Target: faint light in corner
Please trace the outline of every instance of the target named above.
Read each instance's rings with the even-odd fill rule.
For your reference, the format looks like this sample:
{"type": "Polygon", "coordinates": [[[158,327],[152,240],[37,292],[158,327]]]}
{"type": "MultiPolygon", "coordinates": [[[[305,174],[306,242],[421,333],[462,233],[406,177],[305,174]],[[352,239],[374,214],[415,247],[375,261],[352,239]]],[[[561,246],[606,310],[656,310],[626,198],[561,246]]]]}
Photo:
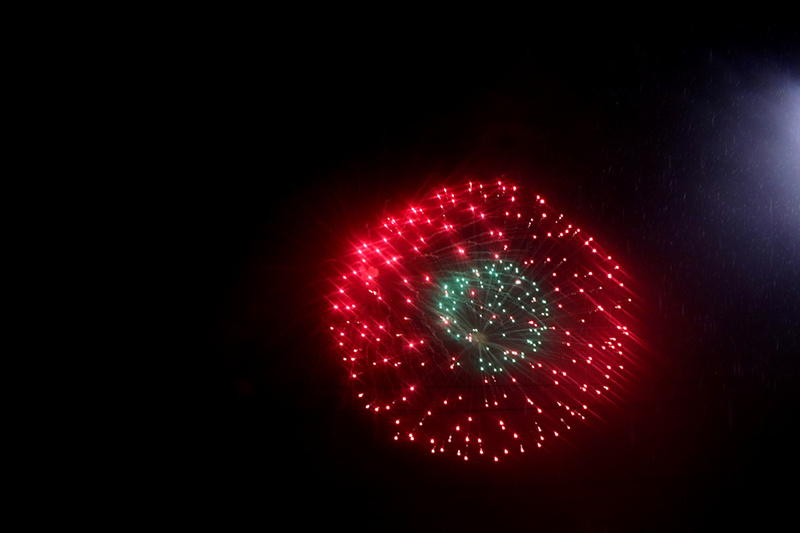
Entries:
{"type": "Polygon", "coordinates": [[[784,80],[777,92],[776,97],[772,102],[771,116],[774,117],[774,133],[770,140],[770,169],[775,177],[789,187],[784,191],[792,196],[800,195],[800,81],[794,81],[784,80]]]}
{"type": "MultiPolygon", "coordinates": [[[[800,82],[792,88],[789,99],[789,128],[792,144],[796,150],[795,154],[800,154],[800,82]]],[[[797,178],[800,182],[800,173],[798,173],[797,178]]]]}

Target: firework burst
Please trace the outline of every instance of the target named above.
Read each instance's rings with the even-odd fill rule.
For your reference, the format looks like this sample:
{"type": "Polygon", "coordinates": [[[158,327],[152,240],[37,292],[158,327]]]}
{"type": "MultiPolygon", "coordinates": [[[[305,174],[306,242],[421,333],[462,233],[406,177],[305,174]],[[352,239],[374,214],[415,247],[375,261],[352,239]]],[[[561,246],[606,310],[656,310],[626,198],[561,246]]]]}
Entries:
{"type": "Polygon", "coordinates": [[[627,366],[635,343],[628,322],[633,300],[624,271],[587,234],[553,210],[539,196],[526,198],[515,184],[497,181],[481,184],[474,182],[434,192],[396,216],[385,217],[368,237],[353,242],[340,259],[340,272],[331,282],[329,329],[353,390],[365,408],[390,422],[395,440],[419,443],[434,453],[452,454],[465,460],[481,457],[496,462],[507,456],[534,451],[560,439],[573,425],[587,419],[598,405],[610,401],[627,380],[627,366]]]}

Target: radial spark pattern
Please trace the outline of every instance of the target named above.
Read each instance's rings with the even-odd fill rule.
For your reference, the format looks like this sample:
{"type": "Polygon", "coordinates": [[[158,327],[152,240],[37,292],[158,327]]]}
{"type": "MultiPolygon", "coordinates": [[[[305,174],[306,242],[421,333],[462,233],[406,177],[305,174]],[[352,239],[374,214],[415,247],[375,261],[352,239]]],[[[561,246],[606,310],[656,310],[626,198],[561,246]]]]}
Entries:
{"type": "Polygon", "coordinates": [[[467,460],[479,457],[497,461],[510,454],[525,453],[546,446],[592,414],[593,408],[611,400],[627,380],[626,367],[635,344],[629,326],[629,310],[633,299],[620,266],[599,248],[592,238],[548,207],[542,197],[525,198],[517,187],[504,181],[440,189],[396,216],[386,218],[345,253],[330,298],[330,327],[338,354],[348,371],[350,383],[364,407],[391,423],[394,440],[421,443],[433,453],[450,453],[467,460]]]}

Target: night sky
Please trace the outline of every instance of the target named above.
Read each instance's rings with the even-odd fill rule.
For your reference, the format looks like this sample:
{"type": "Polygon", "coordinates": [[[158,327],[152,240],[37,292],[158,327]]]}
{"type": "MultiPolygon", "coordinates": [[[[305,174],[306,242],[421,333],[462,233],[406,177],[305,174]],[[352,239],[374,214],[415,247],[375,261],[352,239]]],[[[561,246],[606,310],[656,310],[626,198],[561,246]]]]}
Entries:
{"type": "Polygon", "coordinates": [[[635,30],[537,26],[513,39],[392,30],[344,31],[302,29],[290,41],[229,30],[197,47],[182,42],[167,75],[181,81],[169,96],[180,155],[171,169],[182,210],[176,234],[192,326],[174,385],[180,391],[175,451],[176,479],[197,498],[186,512],[271,529],[285,519],[294,525],[386,531],[468,531],[507,527],[525,531],[720,531],[748,523],[766,530],[792,516],[797,500],[800,391],[800,32],[787,28],[685,25],[635,30]],[[350,238],[394,208],[433,188],[471,178],[490,180],[503,175],[586,227],[637,280],[642,309],[637,328],[643,341],[638,381],[623,404],[604,413],[604,423],[574,430],[561,448],[533,455],[522,464],[489,469],[428,454],[426,449],[393,442],[385,427],[353,402],[324,326],[325,261],[340,254],[350,238]]]}

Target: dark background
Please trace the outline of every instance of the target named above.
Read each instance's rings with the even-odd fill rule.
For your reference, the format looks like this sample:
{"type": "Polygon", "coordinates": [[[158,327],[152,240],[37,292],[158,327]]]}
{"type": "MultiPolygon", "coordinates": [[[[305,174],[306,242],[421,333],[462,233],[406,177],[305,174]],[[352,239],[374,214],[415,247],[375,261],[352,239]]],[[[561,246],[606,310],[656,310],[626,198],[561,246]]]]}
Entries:
{"type": "Polygon", "coordinates": [[[775,526],[793,518],[797,499],[800,345],[800,35],[792,27],[684,24],[640,28],[540,24],[512,35],[426,29],[298,26],[283,32],[211,26],[169,48],[152,90],[163,112],[153,146],[170,154],[167,212],[174,214],[166,251],[180,261],[172,276],[189,329],[174,349],[181,364],[170,383],[177,400],[165,452],[179,490],[192,495],[185,516],[250,522],[257,527],[346,527],[358,530],[469,531],[508,526],[527,531],[701,531],[775,526]],[[603,414],[604,423],[576,429],[562,449],[543,452],[526,462],[489,469],[444,459],[391,441],[379,423],[355,406],[343,385],[345,376],[331,356],[323,324],[326,260],[337,255],[350,235],[428,189],[468,177],[487,180],[505,175],[587,228],[637,280],[642,305],[638,330],[643,342],[639,379],[622,405],[603,414]]]}

